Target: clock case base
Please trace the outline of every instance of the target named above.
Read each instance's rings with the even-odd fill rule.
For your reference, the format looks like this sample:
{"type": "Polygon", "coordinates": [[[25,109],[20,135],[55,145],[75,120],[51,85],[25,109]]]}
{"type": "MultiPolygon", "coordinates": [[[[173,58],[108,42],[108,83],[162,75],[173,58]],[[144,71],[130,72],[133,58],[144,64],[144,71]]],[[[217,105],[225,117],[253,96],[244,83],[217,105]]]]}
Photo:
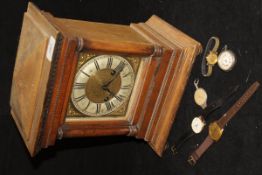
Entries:
{"type": "Polygon", "coordinates": [[[30,2],[24,17],[17,54],[12,86],[10,103],[12,115],[31,156],[35,155],[39,150],[55,144],[56,140],[68,137],[83,137],[115,135],[123,135],[132,136],[147,141],[157,154],[161,156],[164,150],[167,138],[172,125],[195,58],[202,51],[201,44],[156,16],[152,16],[146,23],[134,23],[129,26],[121,25],[97,23],[59,18],[54,17],[49,13],[40,10],[30,2]],[[106,53],[111,53],[123,55],[132,55],[141,57],[140,73],[137,78],[139,82],[133,90],[130,101],[127,120],[108,120],[99,121],[95,120],[85,121],[72,121],[65,119],[78,59],[78,54],[84,49],[106,53]]]}

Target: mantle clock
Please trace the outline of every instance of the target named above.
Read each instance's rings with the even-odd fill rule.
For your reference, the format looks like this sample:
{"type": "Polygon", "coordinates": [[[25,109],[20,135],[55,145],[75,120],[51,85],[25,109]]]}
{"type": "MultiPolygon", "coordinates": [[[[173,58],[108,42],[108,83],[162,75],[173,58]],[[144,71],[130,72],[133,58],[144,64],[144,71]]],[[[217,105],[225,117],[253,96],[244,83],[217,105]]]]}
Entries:
{"type": "Polygon", "coordinates": [[[39,10],[34,4],[29,3],[27,11],[24,16],[13,77],[10,103],[12,116],[32,157],[42,149],[55,144],[56,140],[65,138],[122,135],[130,136],[146,140],[156,153],[161,156],[163,152],[167,138],[173,122],[195,58],[201,51],[201,44],[156,16],[152,16],[146,23],[133,23],[129,25],[106,24],[53,17],[50,13],[39,10]]]}

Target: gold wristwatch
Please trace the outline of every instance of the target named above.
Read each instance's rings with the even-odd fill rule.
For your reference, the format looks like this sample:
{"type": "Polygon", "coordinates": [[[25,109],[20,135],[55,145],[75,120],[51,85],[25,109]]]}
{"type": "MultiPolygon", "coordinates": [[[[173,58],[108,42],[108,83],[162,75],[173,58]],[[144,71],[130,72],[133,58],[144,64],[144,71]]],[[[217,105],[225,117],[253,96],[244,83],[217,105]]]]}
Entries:
{"type": "Polygon", "coordinates": [[[218,56],[217,52],[219,45],[220,42],[218,37],[213,36],[213,37],[210,38],[206,46],[202,61],[202,65],[201,70],[203,76],[207,77],[211,76],[213,67],[217,62],[218,60],[218,56]],[[211,46],[214,41],[213,47],[214,48],[210,49],[211,46]]]}

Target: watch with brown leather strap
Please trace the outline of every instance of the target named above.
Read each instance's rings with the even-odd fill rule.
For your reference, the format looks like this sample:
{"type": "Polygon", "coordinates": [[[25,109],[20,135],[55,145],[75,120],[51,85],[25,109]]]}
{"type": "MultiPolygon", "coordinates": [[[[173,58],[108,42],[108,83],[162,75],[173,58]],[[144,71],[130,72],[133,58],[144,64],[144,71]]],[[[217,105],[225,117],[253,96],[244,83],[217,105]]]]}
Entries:
{"type": "Polygon", "coordinates": [[[218,120],[214,122],[209,125],[209,133],[207,137],[201,145],[190,155],[188,160],[189,164],[194,165],[195,165],[197,161],[212,144],[220,139],[221,137],[225,126],[241,108],[250,98],[256,91],[258,88],[260,84],[257,81],[253,83],[230,109],[218,120]]]}

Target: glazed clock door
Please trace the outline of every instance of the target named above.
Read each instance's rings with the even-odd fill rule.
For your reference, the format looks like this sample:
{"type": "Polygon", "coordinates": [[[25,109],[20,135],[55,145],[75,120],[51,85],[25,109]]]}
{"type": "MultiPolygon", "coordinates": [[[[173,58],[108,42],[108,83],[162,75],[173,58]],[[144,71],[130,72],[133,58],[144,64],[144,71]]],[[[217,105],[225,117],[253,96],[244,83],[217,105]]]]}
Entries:
{"type": "MultiPolygon", "coordinates": [[[[124,121],[128,118],[127,114],[129,103],[135,84],[137,84],[136,80],[141,58],[137,57],[117,54],[108,54],[84,51],[79,54],[79,59],[72,84],[70,99],[68,105],[66,120],[71,122],[78,121],[86,122],[98,120],[98,125],[100,121],[105,121],[120,120],[124,121]]],[[[102,124],[106,126],[106,122],[102,124]]]]}

